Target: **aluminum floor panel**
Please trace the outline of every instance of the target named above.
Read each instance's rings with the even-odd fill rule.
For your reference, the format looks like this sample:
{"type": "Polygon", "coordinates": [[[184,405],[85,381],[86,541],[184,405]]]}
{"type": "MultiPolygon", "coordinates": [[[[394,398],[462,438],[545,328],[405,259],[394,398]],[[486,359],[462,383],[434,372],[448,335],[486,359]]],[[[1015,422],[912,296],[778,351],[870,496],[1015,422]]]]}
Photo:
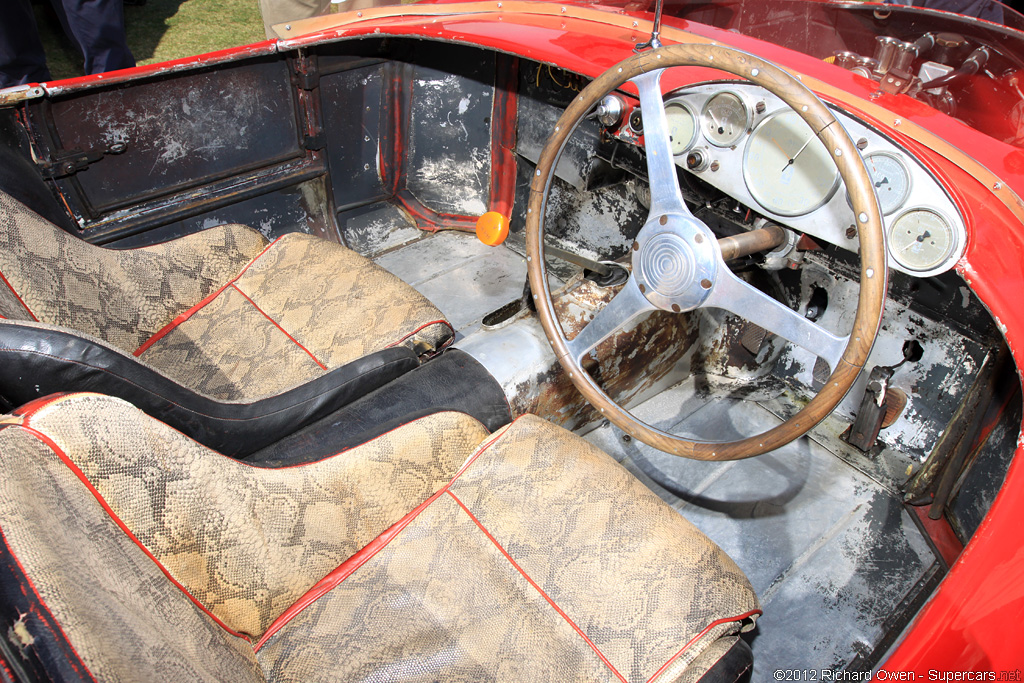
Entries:
{"type": "MultiPolygon", "coordinates": [[[[585,437],[611,454],[725,550],[747,574],[762,601],[764,613],[751,640],[755,662],[753,681],[772,680],[777,669],[861,669],[888,646],[886,638],[940,571],[939,560],[898,499],[884,487],[850,467],[806,436],[772,453],[743,461],[720,463],[693,461],[666,454],[630,439],[613,426],[604,426],[585,437]]],[[[778,424],[778,419],[756,403],[724,398],[699,399],[689,386],[678,386],[635,408],[636,415],[656,427],[693,438],[724,440],[752,434],[778,424]]]]}

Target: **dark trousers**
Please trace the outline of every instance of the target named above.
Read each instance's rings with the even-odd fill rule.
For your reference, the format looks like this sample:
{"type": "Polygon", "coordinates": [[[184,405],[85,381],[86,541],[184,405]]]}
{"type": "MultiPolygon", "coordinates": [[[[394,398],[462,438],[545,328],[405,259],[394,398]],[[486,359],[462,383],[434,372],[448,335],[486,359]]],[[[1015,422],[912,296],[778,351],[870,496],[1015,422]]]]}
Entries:
{"type": "MultiPolygon", "coordinates": [[[[122,0],[50,0],[66,33],[83,54],[85,74],[92,74],[135,66],[135,61],[126,41],[122,0]]],[[[0,87],[43,81],[50,79],[30,0],[0,0],[0,87]]]]}

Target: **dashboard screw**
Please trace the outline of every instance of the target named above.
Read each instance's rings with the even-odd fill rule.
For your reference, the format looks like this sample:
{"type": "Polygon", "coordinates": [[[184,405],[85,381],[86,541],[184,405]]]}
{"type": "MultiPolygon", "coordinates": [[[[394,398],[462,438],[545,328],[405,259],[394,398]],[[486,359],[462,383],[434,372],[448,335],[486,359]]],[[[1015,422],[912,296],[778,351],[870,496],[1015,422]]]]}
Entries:
{"type": "Polygon", "coordinates": [[[993,189],[997,191],[1001,189],[1002,189],[1002,184],[1001,182],[997,182],[993,184],[993,189]]]}
{"type": "Polygon", "coordinates": [[[847,239],[853,239],[857,236],[857,232],[855,227],[851,225],[845,230],[845,235],[847,239]]]}
{"type": "Polygon", "coordinates": [[[710,168],[711,172],[717,172],[715,171],[719,170],[720,166],[719,162],[716,160],[711,163],[710,168]]]}
{"type": "Polygon", "coordinates": [[[856,145],[859,150],[863,150],[867,148],[868,144],[868,140],[862,137],[857,141],[856,145]]]}

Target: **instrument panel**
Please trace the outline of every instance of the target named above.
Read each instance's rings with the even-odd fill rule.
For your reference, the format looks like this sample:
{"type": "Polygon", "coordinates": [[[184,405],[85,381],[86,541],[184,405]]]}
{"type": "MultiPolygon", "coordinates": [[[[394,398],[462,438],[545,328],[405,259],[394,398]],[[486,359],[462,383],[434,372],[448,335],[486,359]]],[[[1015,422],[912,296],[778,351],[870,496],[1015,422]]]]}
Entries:
{"type": "MultiPolygon", "coordinates": [[[[666,96],[665,105],[672,147],[676,164],[772,220],[854,252],[859,248],[851,202],[827,150],[801,118],[782,101],[753,84],[730,83],[697,85],[666,96]]],[[[920,278],[951,270],[966,248],[966,230],[958,209],[936,178],[908,152],[877,131],[835,107],[831,109],[861,151],[882,211],[887,235],[889,266],[920,278]]]]}

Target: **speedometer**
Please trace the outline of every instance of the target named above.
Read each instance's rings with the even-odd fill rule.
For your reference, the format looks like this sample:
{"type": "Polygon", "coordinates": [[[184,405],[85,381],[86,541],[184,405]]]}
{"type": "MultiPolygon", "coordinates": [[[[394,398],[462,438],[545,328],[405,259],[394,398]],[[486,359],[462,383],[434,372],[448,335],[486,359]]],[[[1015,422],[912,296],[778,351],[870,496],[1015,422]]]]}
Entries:
{"type": "Polygon", "coordinates": [[[747,144],[744,157],[743,176],[750,194],[765,209],[779,216],[798,216],[806,214],[825,204],[833,195],[839,183],[839,175],[827,149],[796,112],[785,110],[768,117],[756,127],[747,144]]]}

